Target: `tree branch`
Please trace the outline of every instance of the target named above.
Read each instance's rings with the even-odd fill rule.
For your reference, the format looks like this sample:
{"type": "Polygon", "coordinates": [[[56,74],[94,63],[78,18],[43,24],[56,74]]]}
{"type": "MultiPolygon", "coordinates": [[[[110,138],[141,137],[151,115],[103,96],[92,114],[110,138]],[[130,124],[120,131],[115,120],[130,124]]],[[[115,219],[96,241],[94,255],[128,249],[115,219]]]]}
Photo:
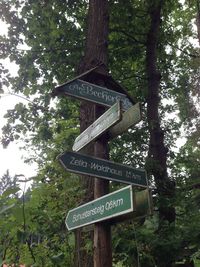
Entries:
{"type": "Polygon", "coordinates": [[[200,58],[200,55],[196,54],[195,56],[195,54],[191,54],[180,48],[179,47],[168,42],[167,43],[168,45],[180,51],[184,54],[189,56],[193,58],[200,58]]]}
{"type": "Polygon", "coordinates": [[[49,112],[48,109],[42,106],[35,104],[34,102],[27,98],[23,96],[13,93],[10,92],[5,94],[0,94],[0,97],[13,96],[15,96],[27,101],[32,105],[35,107],[39,108],[40,109],[45,112],[45,111],[48,112],[49,112]]]}
{"type": "Polygon", "coordinates": [[[116,32],[120,33],[124,35],[136,43],[140,44],[141,45],[146,45],[146,42],[139,41],[138,39],[137,39],[132,35],[121,29],[117,29],[113,28],[113,30],[111,27],[110,32],[116,32]]]}

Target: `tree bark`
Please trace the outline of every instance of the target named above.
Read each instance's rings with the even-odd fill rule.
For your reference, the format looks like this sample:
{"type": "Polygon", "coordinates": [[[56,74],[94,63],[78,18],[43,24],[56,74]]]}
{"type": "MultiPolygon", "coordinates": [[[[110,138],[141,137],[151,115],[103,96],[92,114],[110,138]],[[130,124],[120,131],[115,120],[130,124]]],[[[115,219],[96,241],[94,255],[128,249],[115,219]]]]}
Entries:
{"type": "Polygon", "coordinates": [[[200,5],[199,0],[196,1],[197,7],[197,14],[196,18],[197,30],[199,43],[200,46],[200,5]]]}
{"type": "MultiPolygon", "coordinates": [[[[149,173],[153,175],[157,189],[158,195],[159,221],[159,230],[161,230],[164,221],[170,223],[175,222],[175,210],[171,203],[171,198],[173,198],[175,193],[175,186],[174,182],[169,179],[167,171],[167,154],[168,150],[164,144],[164,132],[161,128],[159,114],[159,101],[160,103],[159,91],[161,75],[157,67],[157,49],[159,42],[159,34],[161,22],[161,13],[163,2],[162,0],[155,0],[151,2],[150,11],[150,26],[147,37],[146,52],[146,70],[148,82],[147,107],[147,116],[149,132],[150,133],[149,150],[147,162],[147,169],[149,173]]],[[[172,263],[166,263],[167,264],[162,266],[170,267],[172,263]]]]}
{"type": "MultiPolygon", "coordinates": [[[[150,13],[151,23],[147,38],[146,63],[146,69],[148,81],[147,111],[147,116],[148,124],[150,135],[149,152],[147,164],[148,170],[153,174],[160,197],[169,198],[174,196],[174,191],[175,187],[174,183],[170,181],[168,176],[167,169],[167,154],[168,150],[164,144],[164,132],[161,128],[160,124],[159,111],[159,105],[160,99],[159,94],[159,90],[161,75],[157,67],[157,49],[159,37],[159,32],[161,21],[161,16],[162,0],[158,1],[154,1],[155,3],[151,8],[150,13]]],[[[166,220],[169,222],[174,222],[175,218],[174,208],[167,207],[160,202],[159,210],[160,216],[160,220],[166,220]]]]}
{"type": "MultiPolygon", "coordinates": [[[[105,73],[108,73],[107,67],[108,55],[108,33],[109,21],[108,0],[89,0],[88,22],[85,51],[84,56],[80,62],[78,69],[78,75],[98,65],[103,63],[103,69],[105,73]]],[[[112,267],[111,234],[110,226],[103,223],[95,224],[94,231],[94,263],[92,259],[92,254],[88,254],[84,247],[85,245],[84,239],[88,238],[93,239],[93,233],[83,233],[83,231],[79,229],[76,234],[76,249],[77,253],[76,258],[76,267],[93,267],[91,266],[99,267],[112,267]]],[[[109,182],[105,180],[91,178],[89,177],[83,177],[82,180],[83,187],[85,190],[85,196],[82,203],[87,202],[93,199],[93,197],[97,198],[109,192],[109,182]]],[[[83,101],[82,102],[80,108],[80,131],[83,131],[105,111],[105,108],[83,101]]],[[[101,158],[108,159],[109,155],[107,138],[106,134],[95,142],[95,146],[91,145],[83,150],[85,154],[94,155],[101,158]]],[[[90,82],[104,86],[104,81],[98,78],[95,75],[90,78],[90,82]]]]}

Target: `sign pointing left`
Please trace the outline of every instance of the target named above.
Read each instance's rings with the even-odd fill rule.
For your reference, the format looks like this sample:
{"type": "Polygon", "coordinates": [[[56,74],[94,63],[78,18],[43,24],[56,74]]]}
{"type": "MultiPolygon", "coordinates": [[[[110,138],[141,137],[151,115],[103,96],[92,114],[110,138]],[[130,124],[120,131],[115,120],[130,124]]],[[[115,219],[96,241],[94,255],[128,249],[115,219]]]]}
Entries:
{"type": "Polygon", "coordinates": [[[129,186],[124,188],[106,195],[85,204],[69,211],[65,222],[68,230],[71,230],[88,225],[92,223],[98,222],[112,218],[129,213],[133,211],[133,203],[132,188],[133,187],[129,186]]]}
{"type": "Polygon", "coordinates": [[[135,192],[133,192],[132,186],[128,186],[123,188],[84,204],[69,211],[66,218],[65,222],[68,230],[72,230],[98,222],[106,220],[110,220],[110,224],[130,219],[134,219],[134,220],[151,215],[153,211],[152,200],[151,192],[147,189],[135,192]]]}
{"type": "Polygon", "coordinates": [[[72,152],[66,152],[58,157],[60,161],[67,171],[90,176],[97,177],[105,179],[125,183],[135,185],[141,187],[148,187],[147,179],[145,170],[141,169],[136,169],[130,166],[119,164],[111,161],[98,158],[78,153],[72,152]]]}
{"type": "Polygon", "coordinates": [[[105,87],[100,86],[82,80],[76,79],[74,80],[69,82],[63,85],[56,87],[54,91],[57,92],[59,91],[60,93],[81,99],[96,103],[105,106],[109,107],[116,103],[117,101],[121,101],[122,103],[122,108],[124,111],[129,109],[133,104],[127,96],[127,95],[111,90],[105,87]]]}

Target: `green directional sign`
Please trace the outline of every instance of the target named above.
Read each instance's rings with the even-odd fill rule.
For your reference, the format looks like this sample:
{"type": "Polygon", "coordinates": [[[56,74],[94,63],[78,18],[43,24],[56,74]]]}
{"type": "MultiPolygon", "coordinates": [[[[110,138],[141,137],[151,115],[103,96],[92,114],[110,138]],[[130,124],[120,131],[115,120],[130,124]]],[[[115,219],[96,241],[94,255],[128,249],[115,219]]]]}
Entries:
{"type": "Polygon", "coordinates": [[[81,174],[92,176],[115,181],[134,185],[143,187],[147,187],[147,181],[146,174],[145,170],[141,169],[137,169],[110,161],[77,153],[73,152],[66,152],[58,157],[62,164],[68,171],[76,173],[81,174]]]}
{"type": "Polygon", "coordinates": [[[152,197],[151,190],[147,189],[146,189],[144,190],[143,190],[136,192],[133,193],[133,197],[134,209],[133,218],[140,218],[145,216],[150,215],[153,213],[153,208],[152,197]]]}
{"type": "Polygon", "coordinates": [[[118,101],[122,101],[122,108],[123,110],[127,110],[133,105],[129,99],[125,94],[122,94],[112,90],[93,84],[87,82],[79,79],[77,79],[57,87],[54,89],[58,90],[64,94],[81,99],[83,99],[89,101],[106,106],[110,107],[118,101]]]}
{"type": "Polygon", "coordinates": [[[82,227],[94,223],[109,219],[118,216],[129,213],[133,211],[133,206],[132,187],[128,185],[127,187],[101,197],[97,199],[76,208],[69,211],[65,222],[68,230],[73,230],[77,228],[82,227]]]}
{"type": "Polygon", "coordinates": [[[116,217],[111,220],[110,221],[111,224],[113,224],[124,221],[125,220],[133,220],[135,221],[140,220],[140,219],[153,214],[153,206],[151,190],[148,188],[138,191],[134,191],[135,188],[133,186],[133,209],[134,207],[133,212],[116,217]]]}
{"type": "Polygon", "coordinates": [[[109,130],[109,134],[111,138],[113,138],[123,133],[128,130],[128,128],[134,125],[140,121],[141,121],[141,115],[140,104],[138,103],[128,109],[127,111],[123,113],[122,118],[118,123],[111,128],[109,130]]]}
{"type": "Polygon", "coordinates": [[[101,116],[91,125],[76,138],[75,141],[73,148],[73,151],[78,151],[85,146],[96,139],[107,130],[112,126],[117,123],[121,119],[121,115],[120,102],[117,102],[101,116]]]}

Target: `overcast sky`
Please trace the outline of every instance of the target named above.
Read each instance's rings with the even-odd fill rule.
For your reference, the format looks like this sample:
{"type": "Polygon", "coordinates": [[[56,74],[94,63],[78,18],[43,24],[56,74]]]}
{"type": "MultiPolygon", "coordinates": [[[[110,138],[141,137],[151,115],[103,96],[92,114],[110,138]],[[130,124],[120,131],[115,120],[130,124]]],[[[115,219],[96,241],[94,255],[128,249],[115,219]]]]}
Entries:
{"type": "MultiPolygon", "coordinates": [[[[9,170],[11,175],[19,174],[23,174],[26,176],[24,177],[29,177],[33,176],[36,172],[36,165],[31,165],[25,164],[23,158],[25,154],[25,151],[19,149],[20,145],[13,142],[5,149],[4,150],[1,144],[0,147],[0,178],[5,173],[7,169],[9,170]]],[[[17,102],[21,101],[21,100],[14,96],[2,96],[0,99],[0,129],[5,125],[6,121],[3,117],[7,110],[13,108],[17,102]]],[[[1,131],[0,130],[2,136],[2,129],[1,131]]]]}
{"type": "MultiPolygon", "coordinates": [[[[36,174],[36,165],[29,165],[24,163],[24,159],[25,151],[19,149],[20,145],[13,142],[8,146],[8,148],[7,149],[3,149],[2,145],[0,143],[0,176],[1,178],[3,174],[5,174],[7,170],[9,170],[11,175],[19,174],[23,174],[27,178],[32,176],[36,174]]],[[[2,135],[2,127],[5,125],[6,121],[3,117],[7,110],[10,109],[14,108],[15,104],[23,101],[23,100],[15,96],[7,96],[1,95],[0,100],[0,138],[2,135]]],[[[9,69],[10,73],[13,75],[17,75],[17,69],[15,65],[14,64],[10,64],[9,60],[4,60],[6,61],[2,61],[7,69],[9,69]]],[[[0,21],[1,35],[6,34],[7,30],[5,24],[0,21]]],[[[8,91],[7,88],[4,88],[5,91],[8,91]]]]}
{"type": "MultiPolygon", "coordinates": [[[[29,165],[24,163],[24,159],[25,151],[19,149],[20,146],[13,142],[9,145],[7,149],[3,149],[2,145],[0,145],[0,177],[8,170],[10,171],[11,175],[20,174],[24,174],[27,178],[32,176],[36,174],[36,169],[37,169],[36,165],[29,165]]],[[[12,109],[15,105],[15,104],[23,101],[23,100],[15,96],[1,96],[0,99],[0,138],[2,134],[2,132],[1,128],[5,125],[6,121],[3,117],[6,112],[8,109],[12,109]]],[[[14,64],[10,64],[8,60],[4,61],[4,62],[6,66],[5,67],[9,70],[12,75],[17,75],[17,69],[15,65],[14,64]]],[[[6,34],[7,30],[7,29],[6,25],[2,22],[0,21],[1,35],[6,34]]],[[[178,147],[182,146],[185,142],[185,138],[182,138],[177,141],[177,145],[178,147]]]]}

